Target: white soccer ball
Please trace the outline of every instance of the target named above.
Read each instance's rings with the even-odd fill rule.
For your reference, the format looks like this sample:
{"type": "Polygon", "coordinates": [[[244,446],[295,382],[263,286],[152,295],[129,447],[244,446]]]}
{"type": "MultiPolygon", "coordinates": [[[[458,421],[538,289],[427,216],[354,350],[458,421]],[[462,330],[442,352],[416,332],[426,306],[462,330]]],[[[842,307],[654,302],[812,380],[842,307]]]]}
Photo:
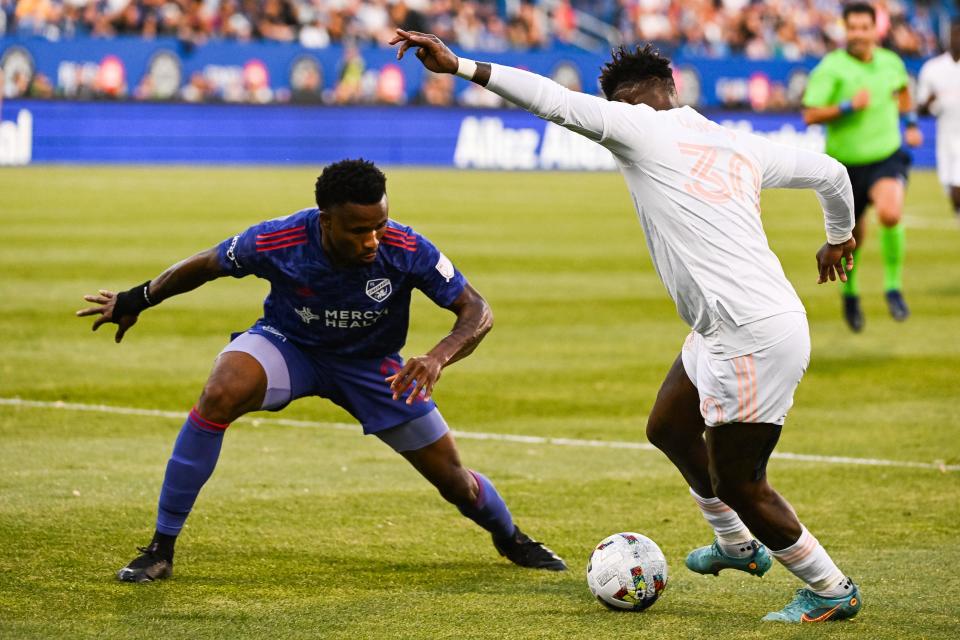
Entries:
{"type": "Polygon", "coordinates": [[[668,575],[666,559],[657,544],[647,537],[637,533],[621,532],[610,536],[601,541],[593,551],[587,566],[587,583],[593,595],[605,606],[618,610],[641,611],[651,606],[660,596],[667,584],[668,575]]]}

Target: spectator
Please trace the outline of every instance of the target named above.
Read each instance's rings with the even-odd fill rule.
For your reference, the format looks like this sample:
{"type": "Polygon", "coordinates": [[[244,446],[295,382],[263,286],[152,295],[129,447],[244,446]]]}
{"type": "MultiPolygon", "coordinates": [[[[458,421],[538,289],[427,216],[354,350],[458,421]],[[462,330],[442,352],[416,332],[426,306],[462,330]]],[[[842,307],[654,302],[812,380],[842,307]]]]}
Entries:
{"type": "MultiPolygon", "coordinates": [[[[736,52],[757,59],[818,57],[841,44],[844,38],[839,18],[842,3],[823,0],[559,0],[521,0],[507,4],[490,0],[0,0],[0,33],[20,32],[56,38],[87,34],[105,37],[139,34],[145,37],[174,36],[194,44],[213,38],[245,40],[258,39],[293,42],[317,48],[349,40],[383,46],[395,27],[432,32],[463,49],[497,51],[512,48],[521,50],[546,47],[555,42],[576,42],[579,16],[588,16],[611,23],[622,42],[654,41],[688,55],[725,56],[736,52]]],[[[879,25],[885,29],[885,45],[905,55],[927,56],[937,52],[937,42],[933,6],[946,6],[950,0],[876,0],[879,25]]]]}
{"type": "Polygon", "coordinates": [[[334,103],[339,104],[349,104],[361,102],[363,97],[363,79],[365,68],[365,62],[355,46],[351,45],[345,49],[344,56],[340,69],[338,82],[334,91],[334,103]]]}
{"type": "Polygon", "coordinates": [[[446,107],[454,105],[454,76],[449,74],[434,74],[425,70],[423,80],[420,91],[417,98],[416,103],[424,105],[446,107]]]}

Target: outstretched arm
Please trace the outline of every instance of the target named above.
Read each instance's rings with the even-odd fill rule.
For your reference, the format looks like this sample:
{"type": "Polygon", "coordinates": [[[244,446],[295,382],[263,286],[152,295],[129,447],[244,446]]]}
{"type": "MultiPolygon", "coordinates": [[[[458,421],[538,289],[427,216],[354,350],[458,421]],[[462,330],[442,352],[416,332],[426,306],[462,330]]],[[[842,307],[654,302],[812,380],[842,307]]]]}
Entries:
{"type": "Polygon", "coordinates": [[[543,76],[511,67],[459,58],[435,35],[399,30],[389,44],[400,44],[397,55],[400,60],[408,49],[415,48],[417,57],[429,71],[454,74],[477,83],[538,117],[551,121],[617,151],[625,152],[630,146],[625,139],[629,128],[617,129],[624,119],[615,117],[618,110],[632,108],[628,105],[570,90],[543,76]]]}
{"type": "Polygon", "coordinates": [[[173,296],[193,290],[205,283],[226,275],[221,266],[216,248],[212,248],[172,265],[157,277],[127,291],[117,293],[107,290],[99,290],[99,295],[85,295],[83,300],[100,305],[76,311],[78,317],[100,315],[94,322],[92,328],[95,332],[103,324],[110,322],[119,325],[114,340],[119,343],[128,329],[134,325],[143,310],[173,296]]]}
{"type": "Polygon", "coordinates": [[[457,315],[457,319],[450,333],[425,355],[410,358],[398,373],[385,379],[390,382],[394,400],[398,399],[409,389],[413,389],[406,401],[410,405],[422,390],[425,401],[429,399],[443,368],[470,355],[490,330],[493,324],[493,314],[487,302],[471,285],[467,284],[462,292],[448,308],[457,315]]]}

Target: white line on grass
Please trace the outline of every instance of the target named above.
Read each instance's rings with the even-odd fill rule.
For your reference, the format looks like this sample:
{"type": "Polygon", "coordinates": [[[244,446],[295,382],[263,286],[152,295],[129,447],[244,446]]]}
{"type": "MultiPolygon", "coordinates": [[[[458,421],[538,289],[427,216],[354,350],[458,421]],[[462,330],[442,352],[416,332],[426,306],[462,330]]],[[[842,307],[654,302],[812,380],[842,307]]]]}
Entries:
{"type": "Polygon", "coordinates": [[[960,229],[956,220],[947,217],[939,218],[929,218],[909,216],[904,216],[904,225],[909,228],[930,229],[938,230],[955,231],[960,229]]]}
{"type": "MultiPolygon", "coordinates": [[[[649,443],[639,442],[561,438],[453,430],[454,435],[461,439],[495,441],[525,444],[655,451],[655,447],[649,443]]],[[[133,416],[157,417],[182,421],[186,412],[52,401],[40,401],[15,398],[0,398],[0,405],[27,408],[56,409],[133,416]]],[[[772,458],[815,463],[916,468],[938,470],[942,472],[960,471],[960,465],[948,465],[938,461],[933,463],[895,460],[774,452],[772,458]]],[[[281,418],[258,417],[254,418],[241,418],[239,422],[247,422],[257,425],[263,424],[304,428],[320,428],[356,432],[362,431],[358,425],[347,423],[307,421],[281,418]]]]}

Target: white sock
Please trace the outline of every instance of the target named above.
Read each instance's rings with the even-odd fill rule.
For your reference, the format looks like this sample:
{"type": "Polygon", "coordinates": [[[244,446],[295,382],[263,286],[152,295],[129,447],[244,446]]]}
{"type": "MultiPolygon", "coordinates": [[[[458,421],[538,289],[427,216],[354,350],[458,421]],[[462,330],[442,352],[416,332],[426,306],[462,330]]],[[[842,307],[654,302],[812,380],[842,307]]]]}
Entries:
{"type": "Polygon", "coordinates": [[[819,542],[802,524],[801,536],[796,543],[780,551],[771,550],[773,556],[792,573],[807,584],[808,588],[819,595],[832,598],[844,596],[853,589],[853,582],[842,573],[819,542]]]}
{"type": "Polygon", "coordinates": [[[754,538],[739,517],[732,509],[718,498],[702,498],[691,487],[690,492],[704,517],[713,529],[716,535],[718,543],[723,553],[731,557],[748,557],[754,553],[754,538]]]}

